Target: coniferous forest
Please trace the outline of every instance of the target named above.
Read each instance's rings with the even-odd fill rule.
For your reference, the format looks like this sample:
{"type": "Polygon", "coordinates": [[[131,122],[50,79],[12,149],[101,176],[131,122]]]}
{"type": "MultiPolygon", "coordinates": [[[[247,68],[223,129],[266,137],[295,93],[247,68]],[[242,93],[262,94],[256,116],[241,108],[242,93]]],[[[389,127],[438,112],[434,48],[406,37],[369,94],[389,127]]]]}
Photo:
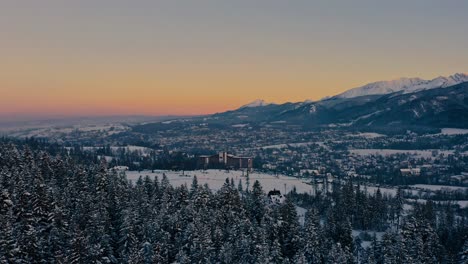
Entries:
{"type": "Polygon", "coordinates": [[[208,186],[200,186],[195,177],[191,186],[173,187],[166,177],[159,179],[141,178],[135,182],[127,181],[125,174],[110,170],[104,160],[98,163],[83,158],[78,159],[57,151],[50,154],[46,145],[29,145],[24,142],[16,144],[5,142],[0,145],[0,263],[370,263],[468,263],[468,211],[450,204],[437,204],[430,201],[422,205],[415,204],[409,209],[405,209],[405,203],[400,190],[394,198],[379,192],[367,193],[352,182],[333,185],[332,191],[310,195],[291,192],[283,204],[272,204],[258,182],[239,184],[228,178],[220,191],[212,192],[208,186]],[[300,221],[296,208],[297,204],[307,210],[304,221],[300,221]],[[359,236],[353,236],[353,230],[366,230],[359,236]],[[362,240],[368,241],[368,246],[364,247],[362,240]]]}

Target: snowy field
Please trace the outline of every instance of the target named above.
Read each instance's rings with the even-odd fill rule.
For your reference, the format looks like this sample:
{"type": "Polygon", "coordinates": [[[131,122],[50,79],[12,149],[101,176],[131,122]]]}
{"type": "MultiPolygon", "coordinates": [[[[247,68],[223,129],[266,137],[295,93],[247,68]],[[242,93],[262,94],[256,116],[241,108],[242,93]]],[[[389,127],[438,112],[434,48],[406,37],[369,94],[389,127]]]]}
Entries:
{"type": "Polygon", "coordinates": [[[439,134],[442,135],[455,135],[464,134],[468,134],[468,129],[449,128],[443,128],[439,134]]]}
{"type": "MultiPolygon", "coordinates": [[[[466,200],[456,200],[452,201],[433,201],[434,203],[438,203],[438,204],[442,203],[442,204],[446,203],[457,204],[461,207],[459,208],[468,208],[468,201],[466,200]]],[[[409,202],[416,202],[420,204],[424,204],[428,202],[427,201],[426,199],[406,199],[408,203],[409,202]]]]}
{"type": "Polygon", "coordinates": [[[49,137],[60,136],[64,134],[70,134],[74,132],[81,132],[86,133],[97,132],[106,133],[107,135],[111,135],[127,131],[130,127],[119,124],[90,125],[79,124],[81,125],[63,126],[62,128],[61,126],[53,127],[52,126],[31,128],[27,129],[23,128],[19,128],[11,129],[5,132],[9,136],[22,138],[29,137],[49,137]]]}
{"type": "Polygon", "coordinates": [[[248,126],[248,124],[234,124],[236,125],[232,125],[232,127],[237,128],[243,128],[248,126]]]}
{"type": "MultiPolygon", "coordinates": [[[[182,171],[154,171],[154,174],[150,171],[144,171],[140,172],[134,171],[127,171],[126,174],[128,179],[133,181],[137,180],[141,175],[143,177],[148,176],[152,178],[158,177],[160,181],[165,173],[172,185],[177,186],[185,184],[189,186],[192,182],[193,176],[197,176],[198,183],[202,185],[207,183],[212,190],[219,190],[223,185],[227,177],[234,180],[236,187],[240,179],[245,189],[246,185],[246,178],[241,171],[209,170],[204,171],[200,170],[195,171],[186,171],[183,176],[182,171]]],[[[279,190],[283,193],[287,193],[295,187],[298,193],[313,193],[313,186],[308,184],[297,178],[280,175],[277,177],[270,174],[251,172],[249,176],[250,180],[250,189],[256,180],[258,180],[262,186],[265,192],[275,189],[279,190]]]]}
{"type": "MultiPolygon", "coordinates": [[[[376,155],[386,156],[398,154],[407,154],[415,156],[422,158],[429,158],[433,157],[432,152],[433,154],[433,150],[407,150],[387,149],[351,149],[350,152],[354,154],[363,156],[376,155]]],[[[438,155],[442,154],[447,156],[448,155],[454,154],[454,150],[437,150],[438,155]]],[[[460,154],[464,155],[468,155],[468,152],[463,152],[460,154]]]]}
{"type": "Polygon", "coordinates": [[[458,191],[465,192],[468,188],[464,187],[455,186],[439,185],[431,185],[421,184],[418,184],[414,185],[410,185],[410,187],[412,187],[425,190],[434,191],[444,190],[449,191],[458,191]]]}
{"type": "Polygon", "coordinates": [[[361,186],[361,190],[363,191],[367,191],[367,193],[371,194],[375,194],[379,188],[383,196],[385,194],[389,196],[395,196],[397,192],[397,188],[383,187],[365,186],[361,186]]]}
{"type": "Polygon", "coordinates": [[[296,210],[298,217],[299,223],[302,225],[306,224],[305,223],[305,216],[307,212],[307,209],[297,206],[296,205],[296,210]]]}
{"type": "MultiPolygon", "coordinates": [[[[152,178],[158,177],[160,181],[165,174],[173,186],[180,186],[185,184],[189,187],[192,182],[193,176],[197,176],[198,182],[201,185],[208,184],[213,191],[219,190],[225,182],[226,178],[233,179],[236,187],[240,180],[244,188],[246,187],[246,178],[241,171],[210,170],[184,171],[171,171],[155,170],[154,172],[148,171],[127,171],[126,174],[129,180],[135,181],[140,177],[148,176],[152,178]]],[[[288,193],[295,187],[298,193],[305,193],[314,194],[315,185],[311,185],[307,180],[281,175],[276,176],[264,173],[253,172],[249,174],[250,180],[250,189],[257,179],[266,193],[274,189],[280,190],[283,193],[288,193]]],[[[468,188],[464,187],[437,185],[416,184],[407,189],[402,189],[406,192],[410,192],[414,195],[418,195],[421,191],[426,192],[433,192],[440,190],[466,191],[468,188]]],[[[382,195],[395,196],[397,192],[397,187],[386,187],[366,186],[362,185],[361,190],[373,195],[379,188],[382,195]]],[[[463,207],[468,206],[468,201],[460,201],[459,204],[463,207]]],[[[323,184],[318,184],[316,188],[323,192],[323,184]]],[[[331,191],[331,183],[328,190],[331,191]]]]}
{"type": "Polygon", "coordinates": [[[355,137],[361,137],[371,139],[382,137],[385,137],[385,135],[377,133],[367,132],[369,133],[364,133],[352,134],[348,136],[355,137]]]}
{"type": "MultiPolygon", "coordinates": [[[[141,176],[143,177],[148,176],[152,178],[158,177],[160,181],[165,173],[172,185],[177,186],[185,184],[189,187],[192,182],[193,176],[197,176],[198,182],[202,185],[207,183],[211,189],[215,191],[220,189],[224,183],[226,178],[233,179],[237,187],[240,179],[244,188],[246,187],[246,177],[242,175],[242,171],[208,170],[204,171],[200,170],[194,171],[186,171],[183,176],[181,171],[171,171],[155,170],[153,174],[151,171],[144,171],[140,172],[136,171],[127,171],[126,174],[129,180],[135,181],[141,176]]],[[[279,190],[283,193],[287,193],[295,187],[298,193],[304,193],[315,194],[314,190],[315,186],[305,182],[308,180],[281,175],[277,177],[270,174],[253,172],[249,174],[250,180],[250,189],[255,181],[255,179],[259,181],[262,187],[265,192],[275,189],[279,190]]],[[[380,187],[381,193],[391,196],[395,196],[397,191],[396,188],[386,187],[380,187]]],[[[366,190],[368,194],[373,194],[377,191],[378,187],[370,186],[361,186],[362,191],[366,190]]],[[[323,185],[318,183],[317,189],[321,191],[323,190],[323,185]]],[[[328,190],[331,191],[331,183],[328,190]]]]}
{"type": "Polygon", "coordinates": [[[262,149],[281,149],[291,147],[303,147],[315,144],[317,144],[320,142],[305,142],[301,143],[297,143],[283,144],[272,145],[260,147],[262,149]]]}
{"type": "MultiPolygon", "coordinates": [[[[382,238],[385,233],[386,232],[378,232],[367,230],[368,231],[356,230],[353,229],[352,232],[352,236],[355,238],[359,237],[363,233],[365,232],[372,236],[375,234],[376,238],[378,241],[382,241],[382,238]]],[[[371,246],[372,242],[373,241],[362,241],[361,246],[364,248],[368,248],[371,246]]]]}

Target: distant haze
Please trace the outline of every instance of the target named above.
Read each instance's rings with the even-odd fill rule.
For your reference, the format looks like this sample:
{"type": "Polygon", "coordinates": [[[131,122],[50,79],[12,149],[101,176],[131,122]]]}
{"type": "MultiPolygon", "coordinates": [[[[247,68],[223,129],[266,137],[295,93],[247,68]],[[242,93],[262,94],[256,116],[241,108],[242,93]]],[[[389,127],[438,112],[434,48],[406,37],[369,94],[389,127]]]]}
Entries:
{"type": "Polygon", "coordinates": [[[82,126],[93,126],[106,124],[110,125],[117,124],[138,124],[146,122],[157,122],[174,119],[183,118],[183,116],[95,116],[87,117],[83,116],[79,117],[69,116],[56,116],[52,115],[48,116],[47,115],[39,116],[14,115],[10,116],[0,116],[0,137],[2,132],[21,129],[49,127],[59,127],[82,126]]]}
{"type": "Polygon", "coordinates": [[[315,100],[375,81],[396,79],[402,77],[417,77],[428,79],[468,71],[468,1],[403,0],[387,1],[360,0],[356,1],[304,1],[261,0],[141,1],[106,0],[61,1],[44,0],[40,1],[1,1],[0,6],[0,59],[0,116],[7,116],[183,115],[207,114],[236,108],[258,98],[277,103],[310,99],[315,100]]]}

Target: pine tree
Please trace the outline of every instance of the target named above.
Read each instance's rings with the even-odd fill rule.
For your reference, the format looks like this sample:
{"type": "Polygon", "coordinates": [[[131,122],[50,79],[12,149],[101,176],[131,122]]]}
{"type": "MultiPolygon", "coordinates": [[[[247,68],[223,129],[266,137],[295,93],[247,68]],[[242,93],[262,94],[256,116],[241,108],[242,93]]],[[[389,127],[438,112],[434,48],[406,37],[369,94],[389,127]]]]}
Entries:
{"type": "Polygon", "coordinates": [[[83,233],[79,231],[75,231],[77,232],[74,232],[74,237],[71,242],[71,247],[67,262],[75,264],[84,263],[90,263],[91,259],[90,252],[90,246],[88,243],[86,238],[85,238],[83,233]]]}
{"type": "Polygon", "coordinates": [[[396,264],[401,263],[400,256],[400,239],[397,234],[387,232],[383,235],[382,240],[382,248],[383,260],[383,264],[396,264]]]}
{"type": "Polygon", "coordinates": [[[145,242],[142,247],[141,252],[141,263],[147,264],[151,264],[153,263],[153,259],[154,253],[151,243],[147,242],[145,242]]]}
{"type": "Polygon", "coordinates": [[[40,260],[40,251],[38,243],[39,236],[35,228],[35,220],[33,216],[33,207],[31,198],[31,194],[28,192],[23,192],[17,207],[15,226],[16,235],[19,252],[18,253],[18,257],[21,262],[36,262],[40,260]]]}
{"type": "Polygon", "coordinates": [[[303,232],[304,247],[304,251],[303,253],[306,259],[310,263],[320,263],[323,258],[322,254],[323,250],[324,239],[319,220],[318,213],[316,210],[312,209],[312,210],[307,211],[305,218],[305,224],[303,232]]]}
{"type": "Polygon", "coordinates": [[[396,218],[397,228],[398,231],[400,227],[400,222],[403,210],[404,198],[403,199],[402,189],[398,187],[397,192],[394,201],[393,206],[396,218]]]}
{"type": "Polygon", "coordinates": [[[346,253],[342,248],[342,247],[339,243],[337,244],[333,244],[331,249],[328,254],[326,263],[331,264],[341,264],[348,263],[348,261],[349,255],[348,257],[346,253]]]}
{"type": "Polygon", "coordinates": [[[41,174],[36,171],[34,179],[34,188],[33,192],[30,197],[31,201],[32,215],[31,215],[36,236],[37,242],[37,246],[40,253],[37,257],[42,261],[48,263],[52,262],[54,258],[55,254],[49,246],[50,236],[50,231],[54,228],[54,224],[53,219],[54,219],[53,210],[52,206],[55,206],[49,194],[41,174]]]}
{"type": "Polygon", "coordinates": [[[339,243],[343,248],[350,252],[353,252],[354,246],[353,244],[352,229],[350,221],[342,214],[338,211],[340,207],[339,206],[335,206],[330,209],[327,216],[326,229],[326,233],[328,237],[332,239],[335,243],[339,243]]]}
{"type": "Polygon", "coordinates": [[[309,263],[306,258],[303,252],[301,251],[299,251],[294,257],[292,261],[292,263],[302,264],[306,264],[309,263]]]}
{"type": "Polygon", "coordinates": [[[252,221],[257,221],[255,222],[260,223],[263,218],[265,211],[265,195],[261,186],[258,180],[256,180],[253,185],[253,188],[251,193],[249,197],[250,205],[249,204],[250,210],[249,209],[251,217],[252,221]]]}
{"type": "Polygon", "coordinates": [[[242,193],[240,194],[244,193],[244,191],[242,183],[242,179],[239,179],[238,185],[237,189],[238,188],[239,193],[242,193]]]}
{"type": "Polygon", "coordinates": [[[0,263],[13,263],[17,262],[17,254],[19,250],[16,243],[13,232],[13,209],[14,205],[10,198],[8,191],[4,190],[1,195],[0,200],[0,227],[2,231],[0,234],[0,263]]]}
{"type": "Polygon", "coordinates": [[[462,249],[460,253],[459,254],[459,264],[464,264],[468,263],[468,239],[466,239],[462,249]]]}
{"type": "Polygon", "coordinates": [[[257,225],[253,235],[254,236],[253,241],[253,247],[254,245],[253,253],[255,257],[255,263],[260,263],[264,264],[269,263],[270,254],[269,249],[269,247],[266,235],[266,226],[262,225],[258,226],[257,225]]]}
{"type": "Polygon", "coordinates": [[[68,151],[53,150],[65,157],[58,157],[30,148],[21,149],[0,144],[0,263],[230,263],[374,263],[383,264],[406,263],[467,263],[468,245],[466,238],[468,224],[463,209],[458,209],[452,204],[442,205],[430,202],[424,205],[414,205],[415,211],[407,217],[402,213],[402,190],[397,191],[397,197],[389,198],[382,194],[368,195],[352,184],[334,185],[334,192],[329,195],[310,195],[291,192],[283,205],[268,204],[260,183],[256,181],[248,192],[234,185],[229,178],[220,190],[213,193],[206,184],[202,186],[194,179],[190,189],[185,185],[173,188],[165,174],[161,182],[145,176],[135,182],[127,181],[126,176],[108,170],[106,162],[97,160],[91,155],[77,152],[73,154],[81,160],[68,156],[68,151]],[[387,228],[387,224],[392,227],[378,242],[376,235],[369,251],[361,248],[359,239],[353,240],[351,226],[375,229],[387,228]],[[302,207],[313,208],[307,212],[303,228],[299,223],[295,204],[300,202],[302,207]],[[397,231],[397,218],[405,219],[404,225],[397,231]],[[323,216],[325,223],[323,229],[320,220],[323,216]]]}
{"type": "Polygon", "coordinates": [[[419,240],[417,241],[417,236],[416,232],[417,230],[416,220],[412,217],[405,222],[401,231],[402,239],[402,261],[408,263],[416,263],[419,254],[422,253],[422,246],[419,240]],[[415,244],[416,240],[419,244],[415,244]]]}
{"type": "Polygon", "coordinates": [[[283,263],[284,258],[282,252],[281,246],[278,240],[277,239],[272,242],[269,252],[270,250],[270,263],[283,263]]]}
{"type": "Polygon", "coordinates": [[[291,199],[286,199],[286,202],[281,206],[280,211],[282,221],[280,227],[279,238],[282,245],[282,252],[284,257],[292,259],[296,254],[301,247],[302,241],[300,235],[299,229],[299,225],[296,208],[291,199]]]}
{"type": "MultiPolygon", "coordinates": [[[[208,219],[203,219],[201,215],[195,218],[193,224],[191,224],[192,228],[190,239],[189,244],[190,242],[190,259],[194,262],[202,263],[206,263],[209,259],[211,255],[213,248],[213,243],[211,239],[211,231],[209,225],[208,219]]],[[[201,213],[206,213],[205,211],[201,213]]]]}
{"type": "Polygon", "coordinates": [[[198,193],[199,188],[197,176],[195,175],[193,178],[190,190],[190,196],[192,199],[196,199],[196,196],[198,193]]]}

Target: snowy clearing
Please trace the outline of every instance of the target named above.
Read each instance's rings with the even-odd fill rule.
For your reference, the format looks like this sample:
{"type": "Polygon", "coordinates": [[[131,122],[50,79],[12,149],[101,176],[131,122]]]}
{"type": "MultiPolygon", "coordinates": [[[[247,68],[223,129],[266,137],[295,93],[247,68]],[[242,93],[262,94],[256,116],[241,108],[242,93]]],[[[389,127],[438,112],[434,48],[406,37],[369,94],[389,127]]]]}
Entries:
{"type": "Polygon", "coordinates": [[[291,147],[302,147],[311,145],[316,144],[318,144],[318,142],[304,142],[302,143],[297,143],[283,144],[271,145],[260,147],[262,149],[281,149],[291,147]]]}
{"type": "MultiPolygon", "coordinates": [[[[351,149],[350,152],[354,154],[363,156],[376,155],[386,156],[398,154],[408,154],[414,156],[416,156],[422,158],[429,158],[433,157],[433,152],[436,151],[437,155],[443,154],[444,155],[453,155],[455,151],[451,150],[408,150],[388,149],[351,149]]],[[[461,155],[468,155],[468,152],[462,152],[461,155]]]]}
{"type": "Polygon", "coordinates": [[[361,190],[364,191],[366,190],[368,194],[375,194],[379,188],[383,195],[385,194],[389,196],[395,196],[397,192],[397,188],[384,187],[366,186],[361,186],[361,190]]]}
{"type": "MultiPolygon", "coordinates": [[[[380,241],[381,241],[383,236],[385,233],[386,232],[377,232],[369,230],[365,231],[359,230],[352,230],[352,235],[355,239],[356,238],[361,236],[361,234],[366,233],[371,236],[373,236],[375,235],[377,240],[380,241]]],[[[372,242],[373,241],[363,241],[362,240],[361,245],[364,248],[368,248],[371,246],[372,242]]]]}
{"type": "Polygon", "coordinates": [[[438,134],[441,135],[453,135],[468,134],[468,129],[449,128],[442,128],[441,133],[438,134]]]}
{"type": "Polygon", "coordinates": [[[370,139],[382,137],[385,137],[385,135],[376,133],[368,132],[370,133],[363,133],[353,134],[349,136],[356,137],[362,137],[370,139]]]}
{"type": "MultiPolygon", "coordinates": [[[[192,182],[193,176],[197,176],[198,183],[202,185],[206,183],[212,190],[216,191],[220,189],[225,182],[226,178],[233,179],[237,187],[240,179],[244,188],[246,187],[246,177],[242,175],[242,171],[209,170],[185,171],[175,171],[155,170],[154,172],[148,171],[144,171],[140,172],[136,171],[127,171],[126,173],[127,179],[135,181],[141,176],[143,177],[148,176],[152,178],[158,177],[160,181],[165,174],[173,186],[180,186],[185,184],[189,187],[192,182]]],[[[315,185],[309,184],[307,179],[302,179],[281,175],[276,176],[274,175],[263,173],[253,172],[249,174],[250,180],[250,189],[256,180],[259,181],[264,191],[267,192],[274,189],[279,190],[283,193],[288,193],[295,187],[298,193],[305,193],[314,194],[315,185]]],[[[396,196],[397,188],[384,187],[380,187],[381,193],[391,196],[396,196]]],[[[371,194],[375,193],[379,187],[371,186],[361,186],[361,190],[371,194]]],[[[323,184],[317,184],[316,189],[322,191],[323,189],[323,184]]],[[[329,187],[329,191],[331,191],[331,184],[329,187]]]]}
{"type": "Polygon", "coordinates": [[[237,128],[243,128],[249,125],[247,124],[234,124],[236,125],[232,125],[232,127],[237,128]]]}
{"type": "MultiPolygon", "coordinates": [[[[133,181],[138,179],[141,175],[143,177],[148,176],[151,178],[158,177],[160,181],[165,173],[173,186],[179,186],[185,184],[189,186],[192,182],[193,176],[197,176],[198,183],[204,185],[206,182],[212,190],[219,190],[223,185],[226,179],[226,178],[233,179],[236,185],[236,187],[240,179],[245,189],[246,186],[246,177],[242,175],[242,171],[209,170],[204,171],[200,170],[194,171],[171,171],[155,170],[153,174],[151,171],[144,171],[140,172],[134,171],[127,171],[126,174],[128,179],[133,181]]],[[[262,186],[265,192],[275,189],[279,190],[283,193],[287,193],[295,187],[298,193],[313,193],[313,186],[303,182],[301,179],[280,175],[278,177],[269,174],[253,172],[249,174],[250,180],[250,189],[256,180],[258,180],[262,186]]]]}
{"type": "Polygon", "coordinates": [[[412,187],[425,190],[436,191],[442,190],[455,191],[464,191],[468,190],[468,188],[464,187],[455,186],[439,185],[433,185],[421,184],[417,184],[415,185],[411,185],[408,187],[412,187]]]}
{"type": "MultiPolygon", "coordinates": [[[[452,200],[448,201],[433,201],[434,203],[441,204],[449,203],[453,204],[457,204],[461,207],[459,208],[468,208],[468,201],[466,200],[452,200]]],[[[420,204],[424,204],[428,202],[427,201],[426,199],[407,199],[408,202],[415,202],[420,204]]]]}
{"type": "Polygon", "coordinates": [[[307,212],[307,209],[297,206],[296,207],[296,211],[298,216],[299,222],[302,225],[306,224],[305,223],[305,216],[307,212]]]}

